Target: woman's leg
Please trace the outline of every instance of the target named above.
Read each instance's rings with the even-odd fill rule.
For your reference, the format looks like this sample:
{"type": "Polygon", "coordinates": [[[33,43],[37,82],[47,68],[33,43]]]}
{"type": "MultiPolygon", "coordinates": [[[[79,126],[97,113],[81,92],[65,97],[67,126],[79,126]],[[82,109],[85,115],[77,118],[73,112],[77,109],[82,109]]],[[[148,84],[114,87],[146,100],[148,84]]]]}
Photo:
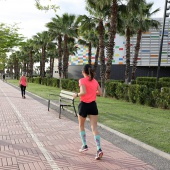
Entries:
{"type": "Polygon", "coordinates": [[[101,149],[100,144],[100,136],[97,129],[97,125],[98,115],[89,115],[89,116],[91,127],[94,137],[97,147],[97,150],[101,149]]]}
{"type": "Polygon", "coordinates": [[[23,87],[24,86],[20,85],[21,89],[21,94],[23,98],[23,87]]]}
{"type": "Polygon", "coordinates": [[[94,136],[94,139],[96,143],[97,149],[97,153],[95,159],[101,159],[103,155],[103,153],[101,149],[100,142],[100,136],[97,129],[97,125],[98,115],[89,115],[90,122],[92,131],[94,136]]]}
{"type": "Polygon", "coordinates": [[[25,94],[26,86],[23,86],[23,94],[25,98],[25,94]]]}
{"type": "Polygon", "coordinates": [[[82,148],[78,151],[82,152],[87,150],[88,148],[87,149],[86,139],[86,135],[84,126],[86,118],[82,117],[83,116],[78,115],[79,129],[80,135],[82,142],[82,148]]]}

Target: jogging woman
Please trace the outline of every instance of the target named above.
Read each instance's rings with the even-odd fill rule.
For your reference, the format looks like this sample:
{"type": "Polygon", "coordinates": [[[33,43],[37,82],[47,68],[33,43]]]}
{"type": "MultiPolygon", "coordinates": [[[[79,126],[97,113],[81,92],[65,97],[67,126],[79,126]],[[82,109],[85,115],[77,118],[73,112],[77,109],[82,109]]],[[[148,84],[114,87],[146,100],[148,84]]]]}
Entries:
{"type": "Polygon", "coordinates": [[[20,78],[19,85],[21,89],[21,94],[23,99],[27,98],[25,96],[25,92],[27,84],[27,79],[25,75],[25,74],[24,72],[20,78]]]}
{"type": "Polygon", "coordinates": [[[101,89],[98,83],[94,78],[93,72],[91,66],[88,64],[86,64],[83,69],[82,72],[84,78],[81,78],[79,81],[80,92],[76,94],[73,95],[74,98],[79,97],[80,97],[80,102],[78,108],[78,112],[79,112],[78,116],[79,126],[80,135],[82,142],[82,146],[79,152],[83,152],[88,150],[88,147],[86,141],[86,136],[85,127],[84,127],[87,116],[89,117],[92,131],[94,136],[94,139],[96,143],[97,149],[97,153],[95,159],[98,160],[102,158],[103,154],[100,144],[100,136],[97,129],[98,111],[97,105],[96,102],[96,95],[100,95],[102,94],[101,89]]]}

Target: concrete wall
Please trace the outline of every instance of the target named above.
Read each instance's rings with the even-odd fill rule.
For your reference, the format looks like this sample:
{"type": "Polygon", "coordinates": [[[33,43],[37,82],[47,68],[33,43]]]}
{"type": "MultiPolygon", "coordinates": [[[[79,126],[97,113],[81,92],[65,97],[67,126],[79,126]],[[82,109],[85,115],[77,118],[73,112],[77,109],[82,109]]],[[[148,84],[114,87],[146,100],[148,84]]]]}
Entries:
{"type": "MultiPolygon", "coordinates": [[[[156,77],[157,75],[157,67],[150,67],[145,66],[141,67],[137,67],[136,73],[136,77],[156,77]]],[[[111,79],[120,80],[124,80],[125,69],[125,65],[112,65],[111,78],[111,79]]],[[[69,66],[69,78],[71,78],[78,79],[82,77],[81,70],[83,66],[69,66]]],[[[160,77],[170,77],[170,67],[161,67],[160,72],[160,77]]],[[[96,77],[98,79],[100,79],[100,66],[98,66],[96,77]]],[[[131,74],[130,75],[131,77],[131,74]]]]}

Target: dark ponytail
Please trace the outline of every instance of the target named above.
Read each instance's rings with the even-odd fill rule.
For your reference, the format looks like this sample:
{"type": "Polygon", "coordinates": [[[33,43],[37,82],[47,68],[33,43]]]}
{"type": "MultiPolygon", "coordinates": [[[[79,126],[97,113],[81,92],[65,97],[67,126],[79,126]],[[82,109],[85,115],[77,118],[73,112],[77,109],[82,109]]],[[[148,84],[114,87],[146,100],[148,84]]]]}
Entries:
{"type": "Polygon", "coordinates": [[[94,77],[93,69],[92,68],[90,64],[86,64],[83,69],[83,70],[85,73],[85,74],[89,76],[89,80],[92,81],[94,77]]]}

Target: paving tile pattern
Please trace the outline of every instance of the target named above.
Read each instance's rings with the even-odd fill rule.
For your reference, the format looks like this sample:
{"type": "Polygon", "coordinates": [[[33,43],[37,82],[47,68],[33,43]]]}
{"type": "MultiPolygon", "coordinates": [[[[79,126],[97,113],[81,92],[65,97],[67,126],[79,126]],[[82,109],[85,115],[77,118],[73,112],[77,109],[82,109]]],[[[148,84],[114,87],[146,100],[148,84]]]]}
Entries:
{"type": "Polygon", "coordinates": [[[92,133],[88,130],[86,131],[89,150],[83,154],[78,152],[78,151],[81,146],[81,141],[79,135],[78,124],[62,116],[62,119],[58,119],[58,113],[57,113],[51,109],[49,113],[46,106],[28,96],[26,99],[22,99],[19,91],[8,84],[3,82],[0,79],[0,170],[154,170],[154,168],[146,163],[138,159],[112,144],[104,139],[101,139],[102,148],[104,152],[103,160],[97,161],[94,159],[96,151],[96,147],[92,133]]]}

